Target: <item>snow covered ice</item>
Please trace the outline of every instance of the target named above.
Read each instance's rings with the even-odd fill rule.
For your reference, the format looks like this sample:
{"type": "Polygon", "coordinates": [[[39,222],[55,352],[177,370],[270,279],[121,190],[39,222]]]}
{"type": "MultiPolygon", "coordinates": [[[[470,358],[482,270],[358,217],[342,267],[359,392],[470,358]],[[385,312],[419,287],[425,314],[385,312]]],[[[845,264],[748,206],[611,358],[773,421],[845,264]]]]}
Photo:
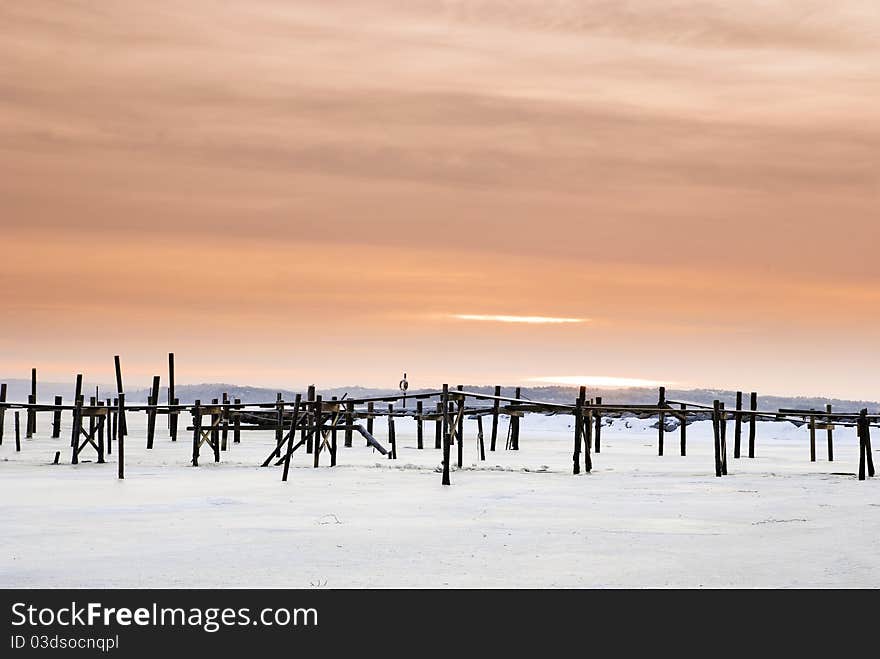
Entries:
{"type": "MultiPolygon", "coordinates": [[[[858,445],[853,428],[835,431],[835,463],[825,461],[825,433],[818,433],[818,462],[809,462],[808,430],[788,423],[758,423],[757,458],[733,460],[733,422],[728,427],[729,477],[715,478],[709,421],[688,426],[688,457],[678,456],[678,432],[667,433],[665,457],[657,456],[654,420],[621,419],[605,427],[592,474],[571,475],[572,417],[525,416],[519,452],[503,450],[507,422],[501,419],[498,451],[488,452],[484,464],[477,461],[475,421],[465,422],[465,469],[452,471],[452,487],[441,486],[432,422],[425,425],[425,450],[415,449],[415,422],[397,419],[398,461],[386,460],[355,435],[353,448],[343,449],[340,432],[339,466],[330,469],[326,453],[318,470],[302,450],[295,453],[289,481],[282,484],[280,467],[258,467],[274,445],[273,432],[243,432],[241,445],[230,442],[218,465],[205,450],[198,468],[190,467],[191,434],[182,432],[177,443],[170,442],[161,417],[154,450],[145,450],[145,414],[129,414],[125,481],[116,480],[116,446],[106,465],[96,465],[94,451],[84,450],[79,466],[69,465],[69,414],[65,418],[60,439],[50,439],[47,421],[34,439],[22,439],[22,453],[16,453],[8,430],[0,452],[0,587],[467,587],[880,587],[876,540],[880,532],[880,479],[857,482],[858,445]],[[55,451],[61,451],[61,465],[51,466],[55,451]]],[[[375,436],[384,443],[385,425],[377,419],[375,436]]]]}

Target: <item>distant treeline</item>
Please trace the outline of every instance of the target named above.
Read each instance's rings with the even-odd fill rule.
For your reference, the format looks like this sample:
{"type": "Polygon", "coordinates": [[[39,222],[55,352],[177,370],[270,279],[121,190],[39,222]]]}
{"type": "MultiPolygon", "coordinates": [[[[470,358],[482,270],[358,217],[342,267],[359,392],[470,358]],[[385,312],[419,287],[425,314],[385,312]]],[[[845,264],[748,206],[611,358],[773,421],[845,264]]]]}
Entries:
{"type": "MultiPolygon", "coordinates": [[[[224,391],[233,400],[237,398],[246,403],[274,401],[279,391],[286,400],[291,400],[298,391],[218,383],[189,385],[176,385],[176,396],[183,403],[190,403],[197,399],[205,402],[221,398],[224,391]]],[[[857,411],[865,407],[876,409],[878,402],[818,397],[765,396],[759,391],[759,408],[764,409],[793,408],[822,409],[829,403],[839,412],[857,411]]],[[[636,387],[630,388],[599,388],[587,387],[587,398],[602,397],[604,403],[632,404],[657,402],[658,389],[636,387]]],[[[666,389],[667,400],[708,404],[717,399],[733,408],[735,401],[735,391],[708,389],[666,389]]],[[[526,399],[570,404],[578,395],[578,387],[562,386],[521,387],[521,396],[526,399]]],[[[326,399],[333,396],[355,398],[398,394],[398,389],[382,389],[352,386],[318,390],[326,399]]],[[[61,395],[66,402],[73,397],[74,383],[47,383],[38,382],[38,402],[52,402],[55,395],[61,395]]],[[[8,400],[12,402],[25,402],[30,392],[30,380],[20,379],[1,380],[8,383],[8,400]]],[[[126,391],[129,403],[146,402],[149,388],[139,388],[126,391]]],[[[464,384],[465,390],[488,394],[494,393],[494,386],[464,384]]],[[[99,398],[112,398],[115,394],[115,386],[97,385],[99,398]]],[[[84,383],[84,392],[87,397],[95,395],[95,384],[84,383]]],[[[502,395],[513,397],[514,386],[502,386],[502,395]]],[[[162,386],[160,401],[167,402],[167,390],[162,386]]],[[[409,394],[431,391],[431,389],[410,389],[409,394]]],[[[744,400],[748,402],[748,391],[744,391],[744,400]]],[[[449,383],[453,389],[458,383],[449,383]]],[[[306,387],[298,390],[304,392],[306,387]]]]}

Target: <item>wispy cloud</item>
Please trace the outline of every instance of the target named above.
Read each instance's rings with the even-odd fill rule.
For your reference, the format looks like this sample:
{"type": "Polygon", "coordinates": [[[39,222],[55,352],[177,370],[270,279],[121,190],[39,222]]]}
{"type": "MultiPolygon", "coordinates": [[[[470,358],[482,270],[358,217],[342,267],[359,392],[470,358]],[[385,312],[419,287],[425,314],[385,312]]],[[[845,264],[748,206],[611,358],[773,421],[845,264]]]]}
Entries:
{"type": "Polygon", "coordinates": [[[580,386],[619,387],[653,387],[668,384],[670,383],[646,379],[609,376],[583,375],[562,375],[558,376],[548,376],[528,378],[529,381],[553,384],[560,384],[580,386]]]}
{"type": "Polygon", "coordinates": [[[543,316],[492,315],[476,314],[453,314],[452,317],[459,320],[512,323],[545,324],[559,324],[580,323],[589,322],[590,319],[582,318],[553,317],[543,316]]]}

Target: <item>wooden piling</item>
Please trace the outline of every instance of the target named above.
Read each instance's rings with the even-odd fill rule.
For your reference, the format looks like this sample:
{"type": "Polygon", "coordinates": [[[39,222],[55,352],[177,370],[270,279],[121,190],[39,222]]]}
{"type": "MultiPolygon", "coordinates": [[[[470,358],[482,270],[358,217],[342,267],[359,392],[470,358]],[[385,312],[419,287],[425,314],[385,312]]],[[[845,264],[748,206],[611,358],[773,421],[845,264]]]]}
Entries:
{"type": "MultiPolygon", "coordinates": [[[[757,415],[753,413],[750,414],[749,431],[749,439],[748,458],[755,458],[755,449],[756,431],[757,415]]],[[[750,410],[754,413],[757,409],[757,392],[751,392],[750,397],[750,410]]]]}
{"type": "MultiPolygon", "coordinates": [[[[82,415],[83,399],[81,395],[77,395],[73,411],[73,419],[71,433],[71,439],[72,455],[71,464],[78,465],[79,444],[82,431],[82,415]]],[[[81,385],[81,374],[77,379],[81,385]]]]}
{"type": "MultiPolygon", "coordinates": [[[[373,435],[374,421],[374,402],[370,401],[367,406],[367,430],[368,434],[373,435]]],[[[367,446],[369,446],[369,441],[367,441],[367,446]]]]}
{"type": "Polygon", "coordinates": [[[442,449],[442,421],[440,416],[442,409],[442,403],[438,402],[436,405],[437,418],[435,422],[435,449],[442,449]]]}
{"type": "Polygon", "coordinates": [[[417,447],[420,451],[424,448],[423,427],[423,401],[418,399],[416,407],[417,436],[417,447]]]}
{"type": "Polygon", "coordinates": [[[151,392],[149,398],[148,406],[151,406],[147,413],[147,449],[152,449],[154,444],[157,410],[159,403],[160,377],[157,375],[153,377],[151,392]]]}
{"type": "MultiPolygon", "coordinates": [[[[174,353],[170,352],[168,356],[168,380],[167,397],[169,406],[176,405],[175,390],[175,360],[174,353]]],[[[171,441],[176,441],[177,437],[178,414],[176,410],[169,410],[167,424],[171,441]]]]}
{"type": "Polygon", "coordinates": [[[809,417],[809,430],[810,452],[810,462],[816,462],[816,418],[814,414],[809,417]]]}
{"type": "MultiPolygon", "coordinates": [[[[197,398],[191,411],[192,415],[193,435],[193,443],[192,466],[198,467],[198,461],[200,449],[201,435],[201,401],[197,398]]],[[[122,408],[120,411],[120,419],[124,418],[122,408]]],[[[120,432],[120,444],[123,435],[120,432]]]]}
{"type": "Polygon", "coordinates": [[[113,429],[112,421],[113,417],[114,407],[110,398],[106,398],[105,404],[107,411],[106,417],[104,423],[105,423],[107,440],[106,447],[106,451],[108,455],[112,455],[113,429]]]}
{"type": "MultiPolygon", "coordinates": [[[[306,452],[309,454],[313,453],[313,441],[319,441],[319,437],[308,427],[308,431],[304,425],[302,432],[302,438],[306,440],[306,452]]],[[[307,402],[315,402],[316,390],[315,385],[309,385],[307,389],[307,402]]],[[[368,421],[368,432],[371,432],[372,425],[371,421],[368,421]]],[[[314,405],[312,405],[312,410],[316,409],[314,405]]],[[[318,420],[315,416],[313,420],[318,420]]]]}
{"type": "MultiPolygon", "coordinates": [[[[118,479],[124,479],[124,434],[119,433],[117,437],[118,443],[117,459],[118,463],[118,479]]],[[[125,396],[124,393],[118,395],[117,402],[118,405],[116,418],[119,419],[124,417],[125,396]]]]}
{"type": "Polygon", "coordinates": [[[727,449],[726,439],[727,435],[727,414],[725,410],[725,405],[722,401],[720,404],[720,417],[719,415],[720,433],[721,459],[722,475],[728,475],[727,449]]]}
{"type": "MultiPolygon", "coordinates": [[[[104,455],[105,451],[104,436],[104,431],[106,418],[104,415],[97,417],[96,427],[97,435],[97,442],[98,464],[105,464],[104,455]]],[[[93,406],[92,412],[93,414],[98,410],[93,406]]],[[[96,405],[98,402],[97,398],[94,398],[96,405]]]]}
{"type": "Polygon", "coordinates": [[[54,439],[60,438],[60,431],[62,410],[61,409],[63,399],[62,396],[54,396],[54,404],[56,408],[53,412],[52,435],[50,436],[54,439]]]}
{"type": "Polygon", "coordinates": [[[222,418],[221,423],[221,451],[228,451],[228,442],[229,426],[230,400],[227,392],[222,392],[222,410],[221,414],[222,418]]]}
{"type": "MultiPolygon", "coordinates": [[[[601,412],[597,410],[595,416],[595,453],[599,454],[601,450],[601,439],[602,419],[601,412]]],[[[596,405],[602,406],[602,396],[596,396],[596,405]]]]}
{"type": "Polygon", "coordinates": [[[0,383],[0,446],[2,444],[4,433],[5,420],[7,393],[7,383],[0,383]]]}
{"type": "Polygon", "coordinates": [[[580,460],[583,426],[583,408],[586,389],[582,386],[579,390],[579,394],[575,402],[574,427],[573,473],[575,475],[580,474],[580,460]]]}
{"type": "MultiPolygon", "coordinates": [[[[215,462],[220,462],[220,435],[219,426],[220,414],[212,410],[210,417],[210,431],[211,447],[215,457],[215,462]]],[[[213,398],[211,402],[213,408],[216,409],[219,405],[219,398],[213,398]]]]}
{"type": "Polygon", "coordinates": [[[17,453],[21,451],[20,423],[20,414],[17,409],[14,413],[14,421],[15,443],[15,449],[17,453]]]}
{"type": "Polygon", "coordinates": [[[869,477],[875,477],[875,472],[871,442],[870,431],[870,424],[866,418],[865,421],[865,436],[867,469],[869,477]]]}
{"type": "Polygon", "coordinates": [[[722,477],[721,451],[720,428],[720,401],[714,399],[713,403],[712,416],[714,448],[715,473],[716,477],[722,477]]]}
{"type": "Polygon", "coordinates": [[[354,402],[349,400],[346,404],[346,411],[345,422],[346,426],[344,438],[344,446],[348,448],[352,447],[353,441],[354,408],[354,402]]]}
{"type": "MultiPolygon", "coordinates": [[[[457,400],[457,430],[456,434],[457,442],[457,465],[460,470],[463,466],[463,449],[464,445],[463,438],[464,411],[465,401],[463,396],[457,400]]],[[[464,386],[458,385],[456,390],[462,391],[464,386]]]]}
{"type": "Polygon", "coordinates": [[[477,416],[477,432],[478,452],[480,461],[485,461],[485,448],[483,430],[482,416],[477,416]]]}
{"type": "MultiPolygon", "coordinates": [[[[340,416],[339,406],[336,405],[331,417],[332,425],[330,449],[330,466],[335,468],[337,461],[337,444],[338,436],[337,427],[340,416]]],[[[333,396],[331,401],[337,402],[337,397],[333,396]]]]}
{"type": "Polygon", "coordinates": [[[282,478],[282,482],[287,482],[293,450],[293,442],[296,435],[296,428],[301,400],[301,394],[297,393],[295,396],[292,420],[285,454],[282,478]]]}
{"type": "MultiPolygon", "coordinates": [[[[511,415],[510,420],[510,450],[519,450],[520,422],[520,417],[516,415],[511,415]]],[[[514,398],[518,400],[521,396],[521,388],[516,386],[515,391],[514,398]]]]}
{"type": "MultiPolygon", "coordinates": [[[[26,434],[29,439],[37,432],[36,414],[36,410],[29,408],[27,416],[27,423],[26,434]]],[[[32,404],[36,405],[37,401],[37,369],[32,367],[31,376],[31,392],[28,402],[32,404]]]]}
{"type": "Polygon", "coordinates": [[[323,441],[323,433],[322,429],[323,423],[323,417],[322,396],[316,394],[313,406],[314,410],[314,446],[313,467],[316,468],[319,466],[319,459],[323,441]]]}
{"type": "Polygon", "coordinates": [[[443,454],[442,473],[442,485],[450,485],[450,441],[448,411],[449,403],[448,384],[443,384],[441,397],[442,413],[443,454]]]}
{"type": "MultiPolygon", "coordinates": [[[[117,354],[114,358],[115,373],[116,377],[117,391],[118,396],[124,392],[122,379],[120,358],[117,354]]],[[[123,414],[118,421],[119,427],[118,431],[120,435],[127,435],[127,427],[126,418],[123,414]]]]}
{"type": "Polygon", "coordinates": [[[734,421],[734,458],[738,460],[741,456],[741,443],[742,415],[743,395],[741,391],[737,391],[736,394],[734,421]]]}
{"type": "MultiPolygon", "coordinates": [[[[82,395],[82,391],[83,375],[77,373],[75,382],[74,403],[74,409],[72,413],[72,417],[75,421],[76,417],[76,405],[81,404],[82,395]]],[[[78,434],[77,436],[76,436],[78,441],[78,434]]]]}
{"type": "Polygon", "coordinates": [[[492,427],[490,441],[490,451],[494,452],[496,449],[496,444],[498,431],[499,417],[500,402],[498,399],[501,394],[501,386],[494,386],[494,393],[495,399],[493,402],[492,427]]]}
{"type": "MultiPolygon", "coordinates": [[[[26,414],[26,421],[25,425],[26,439],[29,439],[33,437],[33,431],[35,411],[32,407],[28,407],[26,414]]],[[[27,395],[27,401],[28,405],[36,405],[35,397],[32,395],[27,395]]]]}
{"type": "Polygon", "coordinates": [[[591,458],[593,440],[592,437],[592,419],[593,411],[589,409],[586,413],[584,420],[584,434],[583,438],[584,454],[584,469],[585,473],[591,473],[592,467],[592,456],[591,458]]]}
{"type": "Polygon", "coordinates": [[[827,422],[826,430],[827,434],[827,453],[829,462],[833,462],[834,457],[833,438],[833,420],[831,415],[832,411],[832,404],[826,404],[827,422]]]}
{"type": "MultiPolygon", "coordinates": [[[[240,413],[241,399],[237,398],[233,400],[236,409],[239,413],[235,414],[233,425],[233,443],[236,444],[240,443],[241,439],[241,420],[240,413]]],[[[291,431],[295,434],[295,429],[291,431]]],[[[296,397],[301,398],[299,394],[296,397]]]]}
{"type": "Polygon", "coordinates": [[[659,411],[658,418],[658,455],[663,457],[664,451],[665,425],[665,414],[664,410],[666,405],[665,387],[659,387],[658,406],[659,411]]]}
{"type": "MultiPolygon", "coordinates": [[[[331,441],[330,446],[330,455],[331,461],[330,466],[335,466],[335,449],[337,441],[337,424],[339,417],[338,405],[334,405],[334,409],[331,418],[331,426],[330,437],[331,441]]],[[[332,395],[331,400],[333,404],[337,403],[338,398],[332,395]]]]}
{"type": "MultiPolygon", "coordinates": [[[[687,451],[687,416],[684,412],[682,415],[680,426],[680,455],[685,458],[687,451]]],[[[683,403],[679,405],[682,412],[686,411],[686,404],[683,403]]]]}
{"type": "Polygon", "coordinates": [[[389,455],[389,459],[395,460],[397,459],[395,426],[393,412],[393,404],[388,404],[388,435],[390,448],[389,455]]]}

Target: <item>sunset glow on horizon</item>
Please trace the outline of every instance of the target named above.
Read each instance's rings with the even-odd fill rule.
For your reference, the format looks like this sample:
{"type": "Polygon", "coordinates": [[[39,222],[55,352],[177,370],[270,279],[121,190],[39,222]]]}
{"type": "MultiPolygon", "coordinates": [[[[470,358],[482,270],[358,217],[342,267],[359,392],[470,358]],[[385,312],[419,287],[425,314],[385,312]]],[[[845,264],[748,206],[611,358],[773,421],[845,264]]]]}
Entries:
{"type": "Polygon", "coordinates": [[[395,387],[406,371],[414,388],[447,382],[524,383],[554,374],[598,373],[627,382],[685,382],[708,387],[880,400],[880,258],[880,66],[880,13],[872,0],[777,2],[688,1],[675,11],[663,0],[542,3],[523,0],[366,0],[224,3],[213,0],[89,3],[34,1],[0,6],[0,199],[2,203],[0,378],[27,377],[33,365],[44,379],[113,382],[112,356],[120,354],[128,382],[144,384],[163,370],[170,350],[178,356],[179,382],[217,381],[292,387],[310,383],[395,387]]]}
{"type": "Polygon", "coordinates": [[[589,319],[539,316],[490,315],[474,314],[456,314],[452,317],[461,320],[486,321],[491,322],[514,323],[539,324],[559,324],[580,323],[589,322],[589,319]]]}

